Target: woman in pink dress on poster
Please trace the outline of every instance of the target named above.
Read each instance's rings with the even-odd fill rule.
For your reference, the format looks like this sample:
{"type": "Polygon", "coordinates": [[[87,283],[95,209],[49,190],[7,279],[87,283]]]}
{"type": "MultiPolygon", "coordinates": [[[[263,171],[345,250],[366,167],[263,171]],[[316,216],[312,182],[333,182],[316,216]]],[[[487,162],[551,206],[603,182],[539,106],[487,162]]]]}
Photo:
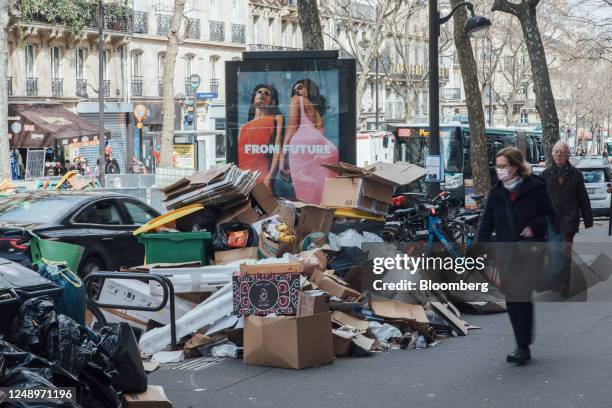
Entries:
{"type": "Polygon", "coordinates": [[[321,95],[316,83],[310,79],[303,79],[298,81],[293,85],[289,110],[289,116],[281,159],[279,164],[281,178],[292,181],[296,198],[301,201],[314,204],[320,203],[325,178],[337,176],[335,172],[324,167],[320,164],[333,164],[339,162],[339,151],[335,144],[328,140],[323,134],[324,128],[323,117],[328,108],[327,99],[321,95]]]}

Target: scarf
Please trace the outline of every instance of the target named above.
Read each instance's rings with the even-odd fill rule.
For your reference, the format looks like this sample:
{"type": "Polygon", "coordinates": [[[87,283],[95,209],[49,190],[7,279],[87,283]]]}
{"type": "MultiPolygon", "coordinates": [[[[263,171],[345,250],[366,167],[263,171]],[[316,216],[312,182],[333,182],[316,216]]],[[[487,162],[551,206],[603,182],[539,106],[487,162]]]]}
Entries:
{"type": "Polygon", "coordinates": [[[502,182],[505,189],[509,191],[510,192],[517,191],[521,184],[522,184],[523,179],[524,178],[520,176],[508,181],[502,182]]]}
{"type": "Polygon", "coordinates": [[[553,175],[558,179],[561,177],[565,177],[566,175],[569,171],[571,166],[569,162],[567,162],[564,166],[560,166],[560,167],[555,164],[553,164],[553,169],[552,167],[553,175]]]}

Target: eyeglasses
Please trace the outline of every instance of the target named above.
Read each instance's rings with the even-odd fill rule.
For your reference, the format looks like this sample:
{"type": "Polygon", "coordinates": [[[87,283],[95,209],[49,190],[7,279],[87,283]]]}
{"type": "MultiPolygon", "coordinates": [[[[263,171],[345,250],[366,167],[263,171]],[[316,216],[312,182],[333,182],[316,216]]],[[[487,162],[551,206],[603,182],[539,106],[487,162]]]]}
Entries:
{"type": "Polygon", "coordinates": [[[566,154],[570,152],[567,150],[553,150],[553,154],[566,154]]]}

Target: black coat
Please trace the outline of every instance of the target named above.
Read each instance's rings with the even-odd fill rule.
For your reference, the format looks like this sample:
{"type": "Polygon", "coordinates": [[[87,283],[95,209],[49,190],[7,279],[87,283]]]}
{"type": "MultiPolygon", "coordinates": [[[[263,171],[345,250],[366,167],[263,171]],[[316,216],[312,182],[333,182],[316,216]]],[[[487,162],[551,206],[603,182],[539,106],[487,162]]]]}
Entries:
{"type": "Polygon", "coordinates": [[[524,179],[518,190],[518,195],[515,201],[511,202],[508,192],[500,181],[492,188],[488,195],[485,210],[479,228],[478,238],[482,242],[490,242],[492,233],[496,234],[495,242],[516,242],[521,240],[520,234],[525,227],[529,226],[533,230],[536,240],[545,241],[548,225],[547,220],[553,222],[555,214],[554,208],[547,190],[546,182],[541,177],[530,175],[524,179]]]}
{"type": "Polygon", "coordinates": [[[543,171],[542,176],[548,183],[548,190],[553,202],[557,215],[555,223],[560,233],[575,233],[579,230],[581,212],[586,227],[591,227],[593,224],[593,217],[589,197],[585,187],[583,175],[581,171],[570,165],[568,171],[565,176],[565,180],[562,186],[550,167],[543,171]]]}

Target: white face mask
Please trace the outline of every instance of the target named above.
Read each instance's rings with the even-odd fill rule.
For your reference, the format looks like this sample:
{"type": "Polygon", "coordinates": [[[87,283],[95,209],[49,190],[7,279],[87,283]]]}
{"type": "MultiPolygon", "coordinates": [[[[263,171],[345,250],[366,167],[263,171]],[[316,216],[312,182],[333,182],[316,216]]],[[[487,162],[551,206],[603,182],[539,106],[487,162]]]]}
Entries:
{"type": "Polygon", "coordinates": [[[496,174],[498,179],[503,182],[508,181],[512,179],[514,175],[514,172],[510,173],[510,169],[496,169],[496,174]]]}

